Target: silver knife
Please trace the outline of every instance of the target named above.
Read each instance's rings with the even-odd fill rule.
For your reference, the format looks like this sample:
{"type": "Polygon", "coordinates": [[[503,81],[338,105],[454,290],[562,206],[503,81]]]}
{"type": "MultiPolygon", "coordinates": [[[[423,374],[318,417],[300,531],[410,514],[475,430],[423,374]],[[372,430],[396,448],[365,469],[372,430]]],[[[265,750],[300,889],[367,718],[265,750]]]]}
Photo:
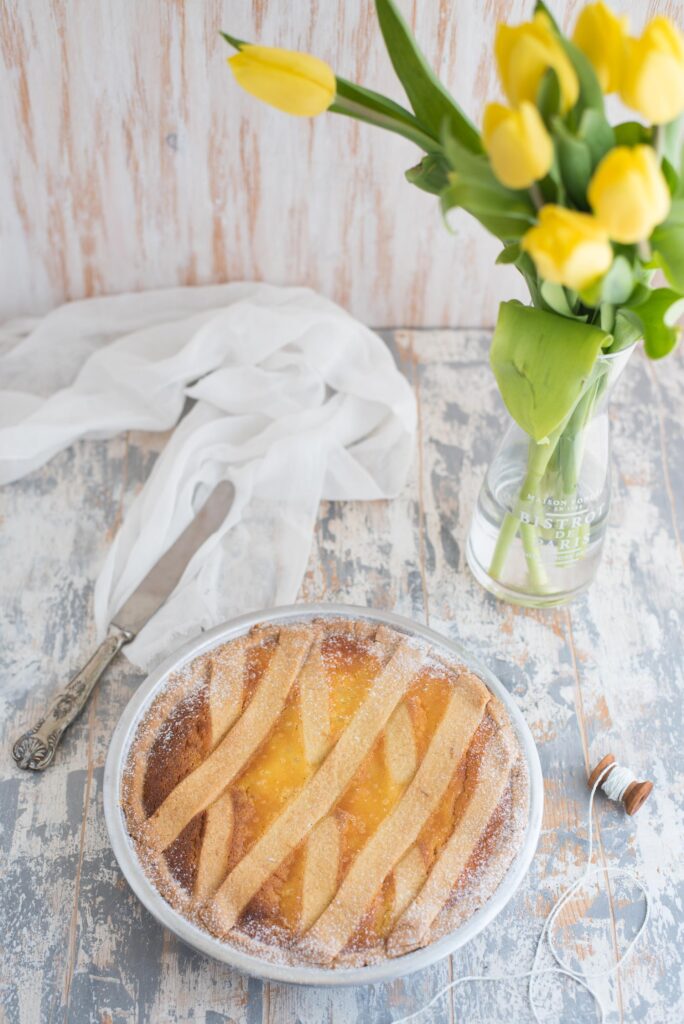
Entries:
{"type": "Polygon", "coordinates": [[[192,557],[223,521],[232,503],[234,492],[231,482],[223,481],[216,486],[192,521],[154,566],[113,618],[107,636],[87,663],[56,697],[43,718],[32,728],[22,734],[13,746],[12,754],[18,766],[24,769],[43,770],[52,763],[58,745],[65,730],[81,712],[101,675],[124,645],[132,641],[140,630],[171,594],[192,557]]]}

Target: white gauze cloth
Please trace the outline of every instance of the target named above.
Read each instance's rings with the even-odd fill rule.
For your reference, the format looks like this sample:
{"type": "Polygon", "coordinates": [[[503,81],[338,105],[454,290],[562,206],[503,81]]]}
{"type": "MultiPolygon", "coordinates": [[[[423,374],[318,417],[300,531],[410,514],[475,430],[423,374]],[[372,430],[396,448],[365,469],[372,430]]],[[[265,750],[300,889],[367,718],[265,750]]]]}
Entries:
{"type": "Polygon", "coordinates": [[[337,306],[309,290],[252,284],[173,289],[72,302],[39,319],[24,318],[7,323],[0,331],[0,483],[10,482],[34,470],[79,438],[106,438],[130,429],[165,431],[180,420],[143,489],[131,505],[97,579],[94,603],[99,634],[158,559],[184,529],[218,481],[228,478],[235,488],[233,505],[221,526],[193,557],[172,596],[125,650],[132,662],[148,669],[182,641],[237,614],[294,601],[304,574],[320,499],[369,500],[395,497],[405,481],[414,445],[416,410],[412,391],[380,338],[337,306]],[[187,398],[196,402],[181,420],[187,398]]]}

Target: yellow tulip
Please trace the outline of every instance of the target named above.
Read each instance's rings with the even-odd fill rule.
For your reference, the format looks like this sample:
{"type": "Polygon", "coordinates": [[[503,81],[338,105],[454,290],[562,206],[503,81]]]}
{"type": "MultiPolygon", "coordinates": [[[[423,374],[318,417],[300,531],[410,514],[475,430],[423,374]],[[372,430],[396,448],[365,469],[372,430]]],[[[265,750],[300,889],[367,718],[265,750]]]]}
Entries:
{"type": "Polygon", "coordinates": [[[541,277],[548,281],[567,286],[575,290],[581,290],[603,275],[611,266],[613,254],[607,233],[591,215],[570,210],[560,206],[550,204],[542,207],[539,214],[539,223],[527,231],[521,240],[522,249],[530,254],[541,277]]]}
{"type": "Polygon", "coordinates": [[[641,114],[652,124],[662,124],[674,120],[684,109],[684,39],[676,26],[666,17],[658,16],[648,24],[640,39],[629,38],[626,42],[624,68],[620,88],[620,95],[626,104],[641,114]]]}
{"type": "Polygon", "coordinates": [[[579,93],[579,85],[576,73],[559,40],[548,17],[541,11],[534,15],[533,21],[515,26],[498,24],[495,42],[495,54],[504,91],[509,101],[515,106],[524,101],[535,103],[540,82],[547,69],[552,68],[558,77],[561,97],[561,111],[565,112],[576,103],[579,93]]]}
{"type": "Polygon", "coordinates": [[[620,243],[631,244],[649,237],[655,227],[665,219],[670,209],[671,199],[667,184],[654,150],[648,144],[632,147],[623,146],[614,148],[601,160],[589,184],[587,195],[597,220],[612,239],[620,243]]]}
{"type": "Polygon", "coordinates": [[[600,1],[587,5],[581,12],[574,31],[573,42],[587,56],[593,67],[603,91],[607,93],[617,91],[620,85],[624,56],[628,18],[624,16],[616,16],[606,4],[600,1]]]}
{"type": "Polygon", "coordinates": [[[511,109],[496,103],[489,104],[485,110],[483,122],[483,142],[496,177],[506,186],[513,189],[524,189],[545,175],[551,167],[553,156],[553,144],[536,107],[528,102],[523,102],[518,109],[511,109]]]}
{"type": "Polygon", "coordinates": [[[239,85],[248,92],[264,102],[280,110],[293,115],[311,117],[324,112],[333,102],[336,92],[336,82],[334,72],[327,63],[309,54],[277,48],[254,45],[243,45],[238,53],[227,60],[239,85]]]}

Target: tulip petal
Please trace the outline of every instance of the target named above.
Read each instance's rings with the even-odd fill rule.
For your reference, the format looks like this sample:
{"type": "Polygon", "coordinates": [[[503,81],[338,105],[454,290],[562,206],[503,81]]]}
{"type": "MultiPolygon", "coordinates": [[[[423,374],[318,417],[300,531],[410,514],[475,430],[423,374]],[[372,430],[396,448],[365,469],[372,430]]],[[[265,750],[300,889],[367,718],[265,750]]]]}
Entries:
{"type": "Polygon", "coordinates": [[[591,63],[604,93],[617,91],[622,73],[628,18],[624,16],[618,16],[604,3],[600,0],[596,3],[588,4],[580,14],[573,35],[573,42],[585,55],[591,63]]]}
{"type": "Polygon", "coordinates": [[[546,175],[551,166],[553,158],[553,144],[536,107],[531,103],[523,102],[518,109],[510,109],[496,103],[488,105],[485,111],[483,126],[483,141],[494,172],[499,181],[509,188],[517,190],[525,189],[546,175]]]}
{"type": "Polygon", "coordinates": [[[234,56],[227,60],[239,85],[257,98],[282,111],[297,116],[315,116],[325,111],[334,100],[336,88],[334,72],[325,62],[308,54],[276,48],[251,45],[246,45],[234,56]]]}
{"type": "Polygon", "coordinates": [[[560,89],[560,111],[565,112],[574,106],[578,98],[580,87],[572,55],[568,50],[569,44],[556,32],[550,18],[542,11],[537,11],[532,21],[515,26],[498,24],[495,40],[495,54],[503,89],[510,103],[516,107],[523,101],[535,103],[541,81],[547,69],[552,68],[557,76],[560,89]]]}
{"type": "Polygon", "coordinates": [[[625,102],[653,124],[663,124],[674,120],[684,109],[684,37],[674,23],[664,16],[658,16],[650,21],[639,39],[626,39],[625,47],[624,68],[620,84],[620,95],[625,102]]]}
{"type": "Polygon", "coordinates": [[[611,265],[613,253],[607,234],[594,217],[548,203],[540,211],[538,224],[526,233],[521,242],[523,250],[530,254],[539,273],[544,279],[567,286],[577,291],[582,291],[605,273],[611,265]]]}
{"type": "Polygon", "coordinates": [[[587,193],[590,204],[597,219],[613,240],[624,244],[632,244],[649,237],[655,227],[667,217],[671,202],[668,186],[661,169],[659,160],[651,146],[638,145],[633,147],[623,146],[614,147],[600,162],[589,184],[587,193]]]}

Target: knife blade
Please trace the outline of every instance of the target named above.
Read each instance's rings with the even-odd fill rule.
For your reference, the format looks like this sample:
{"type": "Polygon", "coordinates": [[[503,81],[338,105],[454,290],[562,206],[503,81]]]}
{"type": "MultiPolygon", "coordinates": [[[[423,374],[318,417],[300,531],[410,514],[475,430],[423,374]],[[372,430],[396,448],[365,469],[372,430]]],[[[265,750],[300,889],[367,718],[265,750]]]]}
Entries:
{"type": "Polygon", "coordinates": [[[231,506],[234,493],[233,485],[227,481],[221,481],[213,490],[194,518],[171,546],[154,565],[134,592],[113,617],[112,625],[135,636],[172,593],[193,556],[223,521],[231,506]]]}
{"type": "Polygon", "coordinates": [[[54,760],[55,752],[65,730],[81,712],[100,676],[125,644],[131,642],[144,625],[160,608],[176,587],[192,557],[223,521],[233,501],[234,487],[229,481],[218,483],[191,522],[155,564],[132,594],[113,617],[107,636],[87,663],[57,695],[43,717],[17,739],[12,750],[14,761],[22,769],[43,770],[54,760]]]}

